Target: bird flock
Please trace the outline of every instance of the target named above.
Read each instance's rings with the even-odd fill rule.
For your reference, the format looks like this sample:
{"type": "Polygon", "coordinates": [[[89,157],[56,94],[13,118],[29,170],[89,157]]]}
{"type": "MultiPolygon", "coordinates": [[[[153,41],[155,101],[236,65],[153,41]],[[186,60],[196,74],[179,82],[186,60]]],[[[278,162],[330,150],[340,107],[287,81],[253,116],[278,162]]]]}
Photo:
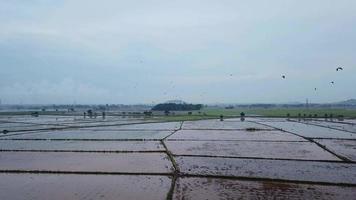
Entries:
{"type": "MultiPolygon", "coordinates": [[[[338,71],[342,71],[343,69],[343,67],[337,67],[336,69],[337,73],[338,71]]],[[[284,75],[282,75],[282,79],[286,79],[286,76],[284,75]]],[[[333,81],[329,82],[333,85],[336,83],[333,81]]],[[[315,91],[317,91],[317,88],[314,88],[315,91]]]]}
{"type": "MultiPolygon", "coordinates": [[[[342,71],[343,69],[343,67],[337,67],[336,69],[337,73],[338,71],[342,71]]],[[[282,74],[284,75],[281,75],[282,79],[286,79],[286,75],[282,74]]],[[[336,83],[334,81],[330,81],[330,84],[333,85],[336,83]]],[[[136,89],[138,85],[137,82],[134,86],[135,90],[136,89]]],[[[143,59],[141,59],[138,61],[142,64],[143,63],[143,59]]],[[[171,86],[172,84],[174,89],[176,87],[174,86],[172,80],[171,82],[171,86]]],[[[162,94],[166,96],[168,92],[167,93],[166,91],[162,94]]],[[[317,91],[317,89],[315,86],[314,91],[317,91]]],[[[233,75],[233,74],[229,74],[231,78],[233,75]]],[[[203,95],[204,94],[199,95],[202,97],[203,95]]]]}

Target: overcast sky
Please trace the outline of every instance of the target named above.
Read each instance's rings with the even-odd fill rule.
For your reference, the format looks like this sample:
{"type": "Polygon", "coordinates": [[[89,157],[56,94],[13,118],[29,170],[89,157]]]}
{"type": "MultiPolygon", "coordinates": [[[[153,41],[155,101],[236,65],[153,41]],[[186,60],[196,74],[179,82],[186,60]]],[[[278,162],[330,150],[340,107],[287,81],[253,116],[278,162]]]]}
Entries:
{"type": "Polygon", "coordinates": [[[235,103],[304,102],[307,97],[312,102],[332,102],[356,97],[356,0],[250,0],[246,1],[202,0],[157,1],[115,0],[0,0],[0,97],[3,103],[84,103],[122,103],[126,104],[143,103],[156,103],[174,99],[180,99],[188,102],[211,103],[235,103]],[[343,71],[335,72],[338,66],[344,67],[343,71]]]}

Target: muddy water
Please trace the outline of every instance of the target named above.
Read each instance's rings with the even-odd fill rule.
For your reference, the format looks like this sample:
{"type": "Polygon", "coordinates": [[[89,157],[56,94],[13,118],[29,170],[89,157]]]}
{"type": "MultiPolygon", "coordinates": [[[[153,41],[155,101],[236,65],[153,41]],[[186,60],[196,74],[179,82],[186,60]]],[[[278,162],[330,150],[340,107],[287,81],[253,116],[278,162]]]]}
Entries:
{"type": "Polygon", "coordinates": [[[96,118],[91,118],[91,119],[88,117],[84,119],[83,116],[60,116],[44,115],[40,115],[37,117],[33,117],[29,115],[25,116],[0,116],[0,120],[6,121],[17,122],[32,123],[39,124],[66,123],[87,123],[98,122],[119,121],[142,120],[143,118],[138,117],[132,118],[127,118],[116,116],[106,116],[106,117],[105,121],[100,115],[96,118]]]}
{"type": "Polygon", "coordinates": [[[351,133],[333,129],[311,125],[295,122],[260,122],[264,124],[265,124],[291,132],[298,134],[302,136],[313,138],[342,138],[346,139],[347,138],[352,139],[356,139],[356,134],[351,133]]]}
{"type": "Polygon", "coordinates": [[[321,162],[299,161],[277,160],[245,159],[223,158],[186,157],[182,156],[174,157],[180,168],[181,172],[189,174],[212,175],[232,176],[243,177],[267,178],[274,179],[308,181],[334,183],[349,183],[356,184],[356,164],[334,163],[321,162]]]}
{"type": "Polygon", "coordinates": [[[126,172],[149,173],[167,173],[171,172],[173,167],[166,154],[162,153],[84,153],[62,152],[0,152],[0,170],[23,170],[30,171],[34,170],[47,171],[60,171],[83,172],[126,172]]]}
{"type": "Polygon", "coordinates": [[[180,128],[181,124],[181,122],[168,122],[166,123],[153,123],[141,124],[127,125],[123,125],[116,128],[118,129],[136,129],[153,130],[176,130],[180,128]]]}
{"type": "Polygon", "coordinates": [[[272,122],[284,122],[288,120],[285,118],[272,118],[256,117],[250,117],[245,119],[247,120],[245,121],[261,122],[267,121],[272,122]]]}
{"type": "Polygon", "coordinates": [[[246,129],[250,128],[261,129],[270,129],[272,128],[262,125],[251,122],[241,122],[229,121],[209,120],[202,120],[200,121],[187,121],[183,123],[183,129],[225,129],[229,130],[234,129],[246,129]]]}
{"type": "Polygon", "coordinates": [[[163,145],[158,141],[53,141],[31,140],[0,140],[0,150],[44,150],[48,151],[52,150],[71,151],[153,151],[164,150],[163,145]]]}
{"type": "Polygon", "coordinates": [[[356,140],[339,140],[321,139],[317,139],[319,140],[314,140],[316,141],[322,145],[323,145],[328,149],[339,155],[343,156],[353,161],[356,161],[356,140]]]}
{"type": "MultiPolygon", "coordinates": [[[[204,120],[206,121],[184,122],[186,129],[213,129],[211,130],[183,130],[175,133],[165,141],[169,149],[176,154],[219,156],[254,157],[271,158],[270,160],[262,159],[210,158],[198,157],[178,156],[174,157],[183,174],[208,175],[213,175],[291,180],[356,184],[356,164],[348,164],[336,162],[329,162],[272,160],[278,158],[313,160],[339,160],[336,157],[314,144],[292,134],[275,130],[268,127],[251,122],[204,120]],[[247,128],[266,129],[262,131],[242,131],[247,128]]],[[[92,175],[38,174],[14,174],[0,173],[0,199],[165,199],[170,186],[171,179],[165,176],[92,175]]],[[[167,136],[180,126],[179,122],[87,128],[73,130],[49,131],[2,137],[5,139],[65,139],[69,141],[7,140],[0,140],[0,150],[62,150],[71,151],[75,150],[88,151],[142,151],[165,150],[159,141],[75,141],[70,139],[116,140],[127,139],[161,139],[167,136]]],[[[0,170],[53,171],[62,172],[153,173],[173,173],[173,166],[165,153],[103,153],[47,152],[0,152],[0,170]]],[[[295,199],[352,199],[355,195],[355,189],[333,186],[307,185],[289,183],[243,181],[224,179],[194,178],[179,178],[177,182],[174,199],[250,199],[266,198],[295,199]]],[[[321,127],[305,125],[301,126],[275,120],[263,119],[261,123],[271,123],[292,129],[306,135],[328,137],[332,135],[336,137],[349,137],[344,131],[330,130],[321,127]]],[[[343,155],[351,157],[355,154],[353,141],[331,140],[317,140],[329,148],[343,155]]],[[[102,121],[87,122],[75,122],[75,125],[105,125],[124,122],[102,121]]]]}
{"type": "Polygon", "coordinates": [[[356,119],[344,119],[344,122],[351,123],[355,124],[356,126],[356,119]]]}
{"type": "Polygon", "coordinates": [[[43,125],[25,124],[14,123],[10,123],[5,125],[1,127],[0,128],[0,133],[2,136],[2,131],[4,130],[13,131],[17,131],[34,130],[48,129],[53,128],[63,128],[67,126],[61,125],[43,125]]]}
{"type": "Polygon", "coordinates": [[[172,139],[195,140],[259,140],[282,141],[307,141],[302,138],[286,132],[278,131],[256,131],[234,130],[225,131],[223,130],[180,130],[175,133],[171,136],[166,139],[172,139]]]}
{"type": "Polygon", "coordinates": [[[353,199],[356,195],[356,187],[327,186],[323,185],[314,185],[302,184],[286,183],[266,181],[247,181],[233,180],[209,178],[178,178],[175,189],[174,198],[178,200],[183,199],[205,200],[206,199],[353,199]]]}
{"type": "Polygon", "coordinates": [[[55,131],[41,132],[30,134],[17,135],[11,136],[6,136],[6,138],[29,139],[103,139],[108,140],[113,139],[161,139],[167,136],[173,132],[171,131],[100,131],[80,129],[78,130],[63,130],[55,131]]]}
{"type": "Polygon", "coordinates": [[[328,128],[332,128],[340,130],[343,130],[355,133],[356,135],[356,125],[354,124],[339,123],[335,122],[316,121],[308,121],[307,123],[309,124],[323,126],[328,128]]]}
{"type": "Polygon", "coordinates": [[[95,199],[118,200],[138,199],[153,200],[165,199],[170,187],[171,179],[163,176],[127,176],[117,175],[113,176],[103,175],[68,175],[34,174],[0,174],[0,199],[5,200],[58,200],[82,200],[95,199]]]}
{"type": "Polygon", "coordinates": [[[6,116],[0,117],[0,120],[5,120],[14,122],[18,122],[33,123],[42,124],[56,122],[68,122],[73,121],[75,117],[73,116],[59,116],[45,115],[41,115],[38,117],[33,117],[29,115],[25,116],[20,115],[16,116],[12,115],[13,116],[6,116]]]}
{"type": "MultiPolygon", "coordinates": [[[[30,127],[39,129],[40,128],[35,126],[43,125],[48,128],[53,126],[56,127],[85,127],[109,125],[117,125],[135,123],[150,122],[139,118],[128,118],[112,117],[108,117],[104,120],[101,116],[96,119],[88,119],[90,118],[83,119],[83,117],[75,116],[68,117],[52,116],[40,116],[38,117],[15,117],[7,119],[8,118],[3,118],[3,122],[13,122],[11,126],[13,129],[10,130],[23,130],[21,129],[15,129],[13,128],[23,125],[27,131],[30,127]]],[[[1,128],[1,123],[0,126],[1,128]]]]}
{"type": "Polygon", "coordinates": [[[138,123],[142,122],[142,120],[138,120],[130,119],[132,120],[128,120],[112,121],[95,121],[83,122],[67,123],[63,123],[63,125],[66,125],[72,127],[85,127],[102,126],[106,126],[111,125],[109,126],[118,125],[132,123],[138,123]]]}
{"type": "Polygon", "coordinates": [[[32,124],[16,123],[0,123],[0,130],[2,129],[17,128],[26,127],[30,127],[37,126],[36,124],[32,124]]]}
{"type": "Polygon", "coordinates": [[[315,144],[310,142],[268,142],[246,141],[166,141],[165,143],[172,153],[176,155],[194,155],[217,156],[251,157],[262,158],[277,158],[290,159],[313,160],[340,160],[335,156],[321,148],[315,144]]]}

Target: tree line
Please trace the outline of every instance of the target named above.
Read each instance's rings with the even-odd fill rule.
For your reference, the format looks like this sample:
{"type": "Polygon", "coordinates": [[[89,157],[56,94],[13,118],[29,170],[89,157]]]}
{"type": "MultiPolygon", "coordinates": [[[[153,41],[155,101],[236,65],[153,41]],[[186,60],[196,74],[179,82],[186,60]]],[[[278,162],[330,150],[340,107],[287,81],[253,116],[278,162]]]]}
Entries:
{"type": "Polygon", "coordinates": [[[152,109],[154,111],[182,111],[195,110],[199,110],[204,106],[201,104],[184,104],[166,103],[156,104],[152,109]]]}

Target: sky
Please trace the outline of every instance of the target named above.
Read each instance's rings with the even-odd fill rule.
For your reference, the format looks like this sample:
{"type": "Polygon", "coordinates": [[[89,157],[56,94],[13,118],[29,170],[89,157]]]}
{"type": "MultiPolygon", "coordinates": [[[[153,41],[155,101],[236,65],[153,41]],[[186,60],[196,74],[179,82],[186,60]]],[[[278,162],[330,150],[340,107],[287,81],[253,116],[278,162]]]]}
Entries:
{"type": "Polygon", "coordinates": [[[0,0],[0,99],[3,104],[117,104],[158,103],[174,99],[195,103],[274,103],[305,102],[307,97],[311,103],[320,103],[340,101],[356,97],[356,0],[245,0],[181,0],[177,1],[157,0],[102,0],[0,0]],[[343,67],[343,71],[336,71],[336,67],[343,67]]]}

